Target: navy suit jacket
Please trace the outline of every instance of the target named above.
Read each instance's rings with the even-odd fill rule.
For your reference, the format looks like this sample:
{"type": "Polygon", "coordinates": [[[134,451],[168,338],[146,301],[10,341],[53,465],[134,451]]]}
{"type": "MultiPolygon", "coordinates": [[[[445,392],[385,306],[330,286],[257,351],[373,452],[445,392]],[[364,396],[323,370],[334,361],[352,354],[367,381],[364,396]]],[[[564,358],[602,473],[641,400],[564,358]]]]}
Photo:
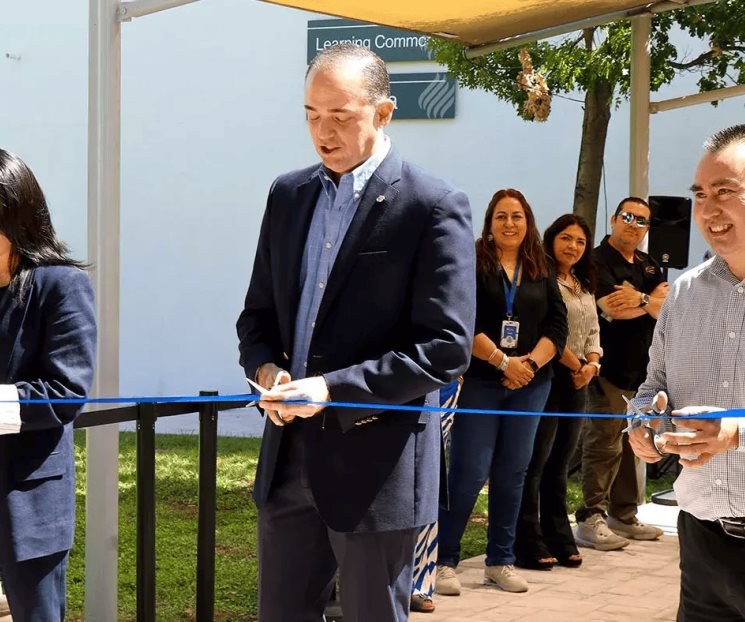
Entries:
{"type": "MultiPolygon", "coordinates": [[[[15,384],[22,399],[85,398],[93,379],[96,336],[94,296],[89,278],[83,271],[70,267],[54,266],[35,269],[23,302],[19,303],[8,293],[0,310],[0,325],[7,325],[12,348],[0,351],[0,384],[15,384]]],[[[71,548],[75,525],[75,471],[72,422],[82,406],[76,405],[21,405],[21,433],[0,436],[0,563],[28,560],[71,548]]]]}
{"type": "MultiPolygon", "coordinates": [[[[333,401],[439,406],[438,389],[464,372],[470,357],[475,311],[474,241],[467,196],[446,183],[405,162],[392,149],[368,183],[329,276],[313,332],[308,361],[308,376],[324,374],[333,401]]],[[[303,436],[306,468],[317,508],[328,526],[341,532],[396,530],[436,521],[440,465],[440,425],[438,413],[387,411],[382,405],[361,409],[328,408],[306,422],[303,436]]],[[[240,361],[248,378],[254,378],[259,365],[270,361],[285,369],[292,355],[295,320],[301,288],[299,280],[301,259],[311,218],[321,187],[317,165],[281,176],[274,182],[269,195],[245,306],[237,324],[240,345],[240,361]]],[[[254,490],[256,504],[261,507],[269,497],[284,431],[267,420],[254,490]]]]}

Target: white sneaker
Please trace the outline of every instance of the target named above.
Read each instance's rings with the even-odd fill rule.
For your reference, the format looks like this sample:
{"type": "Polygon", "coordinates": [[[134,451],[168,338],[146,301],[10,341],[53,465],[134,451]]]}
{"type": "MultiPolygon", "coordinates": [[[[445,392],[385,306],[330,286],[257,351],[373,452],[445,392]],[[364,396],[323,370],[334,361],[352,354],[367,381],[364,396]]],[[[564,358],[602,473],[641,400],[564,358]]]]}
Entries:
{"type": "Polygon", "coordinates": [[[484,573],[484,584],[495,584],[503,590],[509,592],[524,592],[528,591],[528,583],[515,569],[514,565],[504,565],[486,566],[484,573]]]}
{"type": "Polygon", "coordinates": [[[633,523],[629,524],[609,516],[607,523],[608,527],[617,535],[628,539],[645,540],[655,540],[663,535],[663,531],[655,526],[646,524],[639,521],[635,518],[633,523]]]}
{"type": "Polygon", "coordinates": [[[454,568],[444,565],[438,565],[436,568],[435,592],[441,595],[454,596],[460,595],[461,591],[461,585],[454,568]]]}
{"type": "Polygon", "coordinates": [[[629,544],[629,540],[616,534],[609,529],[608,525],[600,512],[592,515],[584,521],[578,521],[577,525],[574,532],[576,543],[581,546],[590,548],[594,548],[601,551],[607,551],[621,549],[629,544]]]}

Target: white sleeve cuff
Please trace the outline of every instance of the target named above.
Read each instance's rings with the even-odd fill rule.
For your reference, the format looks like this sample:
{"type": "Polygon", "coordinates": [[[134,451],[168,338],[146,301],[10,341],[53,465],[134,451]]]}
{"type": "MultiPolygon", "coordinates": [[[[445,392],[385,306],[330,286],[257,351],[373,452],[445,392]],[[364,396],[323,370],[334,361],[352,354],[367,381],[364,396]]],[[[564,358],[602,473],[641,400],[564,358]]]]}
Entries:
{"type": "Polygon", "coordinates": [[[19,395],[16,385],[12,384],[0,385],[0,434],[18,433],[21,427],[19,395]]]}

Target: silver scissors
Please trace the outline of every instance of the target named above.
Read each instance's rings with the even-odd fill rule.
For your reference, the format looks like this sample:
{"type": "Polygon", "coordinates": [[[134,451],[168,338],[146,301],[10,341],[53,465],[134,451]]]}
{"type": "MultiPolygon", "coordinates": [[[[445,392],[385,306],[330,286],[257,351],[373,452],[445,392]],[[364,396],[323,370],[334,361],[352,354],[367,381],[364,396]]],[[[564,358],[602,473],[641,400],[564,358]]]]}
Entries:
{"type": "Polygon", "coordinates": [[[628,426],[622,430],[623,433],[627,433],[639,427],[644,426],[645,419],[644,418],[645,414],[630,400],[625,396],[625,395],[621,395],[624,401],[634,414],[634,416],[628,426]]]}
{"type": "Polygon", "coordinates": [[[667,455],[659,449],[655,442],[655,436],[657,436],[657,431],[647,423],[649,414],[653,414],[659,417],[664,415],[655,408],[654,401],[652,402],[650,413],[645,413],[632,402],[623,394],[623,399],[634,414],[634,416],[628,426],[621,431],[627,433],[642,426],[648,433],[648,437],[652,447],[656,453],[662,456],[667,455]]]}

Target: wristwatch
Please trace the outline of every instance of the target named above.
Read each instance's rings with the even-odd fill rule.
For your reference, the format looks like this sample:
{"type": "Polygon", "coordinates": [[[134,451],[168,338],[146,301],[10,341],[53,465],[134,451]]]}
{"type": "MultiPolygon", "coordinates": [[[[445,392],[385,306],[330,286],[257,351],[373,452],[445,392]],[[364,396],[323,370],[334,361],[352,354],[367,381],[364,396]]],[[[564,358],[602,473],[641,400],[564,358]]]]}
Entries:
{"type": "Polygon", "coordinates": [[[540,368],[538,364],[532,358],[528,358],[527,361],[526,361],[533,372],[536,373],[538,372],[540,368]]]}
{"type": "Polygon", "coordinates": [[[640,309],[646,306],[650,301],[650,297],[647,293],[642,293],[641,297],[641,301],[639,305],[640,309]]]}
{"type": "Polygon", "coordinates": [[[587,364],[592,366],[596,368],[595,376],[599,376],[601,367],[600,363],[595,361],[591,361],[587,364]]]}

